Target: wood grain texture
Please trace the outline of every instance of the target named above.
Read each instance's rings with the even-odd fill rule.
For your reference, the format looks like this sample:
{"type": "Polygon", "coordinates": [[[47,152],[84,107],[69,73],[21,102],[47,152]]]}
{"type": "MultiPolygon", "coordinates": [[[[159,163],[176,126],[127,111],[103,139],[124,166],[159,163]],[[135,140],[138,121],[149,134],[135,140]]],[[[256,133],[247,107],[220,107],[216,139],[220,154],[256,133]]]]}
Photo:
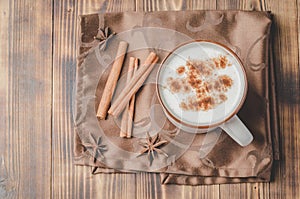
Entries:
{"type": "MultiPolygon", "coordinates": [[[[198,187],[188,186],[189,187],[183,186],[174,185],[162,186],[160,183],[158,176],[154,177],[154,174],[141,174],[147,176],[148,176],[147,180],[142,181],[136,185],[142,184],[142,186],[137,188],[143,193],[147,193],[150,188],[154,185],[156,188],[154,193],[158,194],[160,193],[163,195],[157,195],[159,196],[154,198],[168,198],[176,192],[178,193],[178,197],[185,198],[219,198],[219,185],[203,186],[196,186],[198,187]]],[[[202,1],[194,2],[178,1],[174,1],[170,3],[170,1],[148,1],[144,0],[143,3],[143,12],[154,11],[179,10],[184,10],[188,7],[190,9],[216,9],[216,3],[212,1],[202,1]]],[[[149,194],[144,197],[136,197],[139,198],[153,198],[152,195],[149,194]]]]}
{"type": "Polygon", "coordinates": [[[208,0],[175,0],[171,1],[163,0],[68,0],[64,1],[50,0],[42,1],[22,0],[10,1],[0,1],[0,34],[1,38],[0,59],[0,130],[0,198],[158,198],[169,198],[170,193],[175,194],[180,198],[300,198],[299,184],[300,119],[299,56],[300,37],[299,1],[295,0],[208,0]],[[102,12],[131,11],[188,10],[194,9],[232,9],[255,10],[271,10],[274,16],[274,24],[272,29],[277,96],[279,112],[281,160],[274,163],[274,182],[268,183],[250,183],[230,185],[195,186],[161,185],[159,175],[142,173],[138,174],[110,174],[92,175],[89,167],[74,166],[72,162],[73,140],[73,127],[72,104],[74,100],[73,94],[76,69],[76,39],[78,15],[83,14],[102,12]]]}
{"type": "Polygon", "coordinates": [[[18,0],[14,1],[0,1],[1,18],[0,22],[1,26],[0,32],[1,38],[0,65],[1,83],[1,100],[0,104],[1,114],[0,126],[1,132],[1,147],[0,156],[2,157],[0,178],[1,185],[0,198],[49,198],[51,190],[51,126],[52,78],[52,23],[52,2],[49,0],[41,1],[18,0]]]}
{"type": "Polygon", "coordinates": [[[277,80],[276,82],[279,113],[280,129],[280,156],[281,160],[276,165],[274,172],[276,181],[270,184],[270,198],[300,198],[300,194],[299,183],[300,179],[299,170],[299,155],[300,147],[299,142],[300,122],[299,118],[300,108],[299,104],[300,100],[299,91],[299,56],[298,19],[299,6],[297,8],[297,1],[291,1],[293,0],[285,2],[279,1],[267,1],[266,4],[267,9],[271,9],[274,14],[273,40],[274,50],[274,60],[277,80]]]}
{"type": "Polygon", "coordinates": [[[95,2],[87,1],[83,4],[78,5],[78,1],[56,1],[54,5],[54,18],[53,22],[54,27],[53,32],[53,63],[52,67],[53,71],[53,99],[52,134],[52,143],[53,147],[52,158],[52,197],[57,198],[89,198],[92,194],[91,190],[95,189],[95,184],[97,185],[94,178],[91,178],[90,168],[84,167],[76,167],[72,164],[73,138],[73,119],[72,112],[73,94],[75,82],[76,62],[76,37],[78,14],[85,12],[98,12],[99,6],[95,2]]]}
{"type": "Polygon", "coordinates": [[[131,4],[128,2],[118,4],[114,7],[111,2],[105,1],[77,1],[69,0],[67,1],[57,1],[54,5],[54,19],[53,48],[53,94],[52,141],[53,145],[52,162],[52,197],[57,198],[134,198],[136,192],[135,187],[131,185],[135,183],[135,175],[116,174],[108,175],[91,175],[91,167],[75,167],[72,162],[73,140],[73,131],[74,133],[72,104],[74,101],[73,94],[75,82],[76,64],[76,39],[78,19],[78,15],[89,13],[94,13],[106,11],[120,11],[123,9],[133,10],[135,7],[135,3],[131,4]]]}
{"type": "MultiPolygon", "coordinates": [[[[244,183],[246,184],[228,185],[229,184],[220,185],[220,193],[222,196],[222,198],[269,198],[268,190],[269,184],[270,183],[244,183]]],[[[264,3],[263,1],[255,0],[241,0],[243,1],[235,0],[219,0],[221,1],[217,1],[217,9],[220,10],[234,10],[238,9],[245,10],[265,10],[261,8],[264,3]]]]}

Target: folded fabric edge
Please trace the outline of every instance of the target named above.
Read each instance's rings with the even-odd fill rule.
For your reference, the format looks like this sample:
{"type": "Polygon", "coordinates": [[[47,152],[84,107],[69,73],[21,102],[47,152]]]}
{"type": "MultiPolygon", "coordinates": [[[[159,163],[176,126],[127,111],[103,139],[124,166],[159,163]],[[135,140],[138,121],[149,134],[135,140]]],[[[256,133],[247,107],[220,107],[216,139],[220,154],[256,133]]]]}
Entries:
{"type": "MultiPolygon", "coordinates": [[[[279,140],[279,134],[278,111],[276,91],[276,86],[275,71],[274,67],[275,67],[273,58],[275,53],[271,45],[273,37],[272,35],[272,30],[270,36],[269,47],[269,69],[270,67],[269,74],[269,79],[270,91],[269,95],[271,107],[270,108],[270,112],[271,126],[273,149],[274,160],[280,160],[279,140]]],[[[270,29],[274,28],[274,23],[273,22],[270,29]]]]}
{"type": "MultiPolygon", "coordinates": [[[[269,182],[271,177],[271,172],[261,173],[256,177],[254,176],[238,176],[234,177],[214,176],[189,175],[181,174],[169,173],[158,171],[154,171],[150,173],[160,174],[161,184],[171,184],[188,185],[219,184],[251,182],[269,182]]],[[[87,153],[89,152],[84,151],[84,148],[78,135],[75,130],[75,141],[77,148],[75,147],[74,151],[73,164],[79,166],[87,166],[91,168],[91,175],[118,173],[127,174],[146,173],[142,171],[135,171],[119,170],[111,168],[108,168],[103,164],[99,162],[95,163],[92,156],[87,153]]],[[[270,169],[265,169],[263,170],[267,171],[270,169]]],[[[271,163],[269,166],[273,164],[271,163]]]]}
{"type": "Polygon", "coordinates": [[[271,178],[265,178],[267,179],[253,176],[255,177],[217,177],[211,176],[213,177],[205,176],[189,176],[177,174],[162,173],[160,174],[161,184],[167,184],[186,185],[190,185],[195,186],[200,185],[204,185],[225,184],[242,183],[261,182],[269,182],[271,178]]]}
{"type": "Polygon", "coordinates": [[[93,15],[97,15],[102,14],[100,15],[109,14],[127,13],[144,13],[165,12],[178,12],[193,11],[197,12],[198,11],[208,11],[225,12],[249,12],[254,13],[252,12],[261,13],[265,13],[269,16],[268,17],[271,15],[271,11],[269,10],[264,11],[252,10],[242,10],[238,9],[226,10],[222,10],[204,9],[202,10],[200,9],[196,10],[180,10],[162,11],[142,11],[144,12],[138,11],[128,11],[106,12],[96,12],[84,14],[77,15],[81,18],[88,17],[93,15]]]}

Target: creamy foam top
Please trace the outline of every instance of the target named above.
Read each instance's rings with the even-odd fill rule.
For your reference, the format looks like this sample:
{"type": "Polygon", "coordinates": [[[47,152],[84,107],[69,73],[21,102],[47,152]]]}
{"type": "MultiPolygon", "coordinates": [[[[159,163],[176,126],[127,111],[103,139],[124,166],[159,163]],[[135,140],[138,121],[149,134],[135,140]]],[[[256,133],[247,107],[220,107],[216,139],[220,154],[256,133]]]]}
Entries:
{"type": "MultiPolygon", "coordinates": [[[[214,124],[222,121],[233,113],[242,99],[244,94],[245,80],[243,69],[236,57],[231,54],[228,50],[223,47],[213,43],[207,42],[192,42],[177,48],[165,61],[160,71],[158,79],[159,85],[158,89],[163,103],[167,109],[173,116],[187,124],[198,126],[214,124]],[[201,79],[200,84],[194,86],[194,84],[188,83],[193,75],[191,75],[191,68],[188,63],[194,64],[199,62],[214,63],[213,60],[219,59],[221,57],[226,57],[227,66],[225,67],[214,68],[211,75],[203,75],[206,71],[197,71],[200,75],[198,79],[201,79]],[[203,82],[215,84],[211,83],[223,77],[226,77],[229,82],[230,79],[230,86],[221,92],[211,93],[207,96],[213,96],[211,100],[215,103],[212,104],[202,103],[201,99],[205,102],[209,102],[209,98],[199,91],[199,85],[203,85],[203,82]],[[170,86],[170,82],[177,80],[183,84],[179,87],[180,91],[176,90],[176,81],[175,87],[170,86]],[[191,106],[196,103],[201,105],[199,106],[191,106]],[[225,95],[225,97],[220,95],[220,94],[225,95]]],[[[210,91],[214,90],[213,87],[210,91]]]]}

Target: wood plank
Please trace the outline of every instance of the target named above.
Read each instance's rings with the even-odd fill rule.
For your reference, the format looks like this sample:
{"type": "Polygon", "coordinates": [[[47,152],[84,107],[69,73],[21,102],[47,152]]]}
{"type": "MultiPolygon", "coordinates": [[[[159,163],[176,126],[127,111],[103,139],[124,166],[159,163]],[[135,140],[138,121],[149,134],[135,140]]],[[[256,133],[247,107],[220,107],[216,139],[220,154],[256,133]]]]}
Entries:
{"type": "Polygon", "coordinates": [[[273,36],[274,52],[275,52],[274,59],[276,74],[277,98],[279,110],[280,131],[280,155],[281,161],[275,164],[274,173],[275,182],[270,183],[270,198],[300,198],[299,181],[299,154],[300,148],[299,137],[300,127],[299,118],[300,108],[299,103],[300,99],[299,92],[299,31],[299,7],[296,0],[284,1],[274,1],[268,0],[265,7],[273,12],[274,16],[273,36]]]}
{"type": "MultiPolygon", "coordinates": [[[[252,195],[246,192],[249,191],[249,187],[250,187],[249,183],[245,184],[223,184],[219,186],[220,196],[220,198],[224,199],[239,198],[250,198],[248,197],[252,195]]],[[[232,0],[220,0],[222,1],[217,1],[217,9],[220,10],[227,10],[233,9],[231,10],[239,9],[244,3],[244,1],[232,0]]]]}
{"type": "MultiPolygon", "coordinates": [[[[246,184],[228,185],[220,185],[220,193],[222,196],[222,198],[269,198],[269,183],[244,183],[246,184]]],[[[263,0],[245,0],[241,1],[235,0],[220,0],[217,4],[217,9],[224,10],[231,10],[229,9],[238,10],[238,9],[245,10],[253,10],[264,11],[266,10],[265,1],[263,0]]]]}
{"type": "Polygon", "coordinates": [[[55,198],[90,198],[92,193],[90,189],[95,189],[93,180],[91,182],[91,172],[89,167],[76,167],[72,164],[73,138],[73,134],[74,130],[73,126],[72,113],[73,91],[75,83],[76,63],[76,41],[77,15],[81,12],[97,12],[98,7],[94,1],[86,1],[86,4],[78,6],[78,1],[59,1],[54,4],[54,11],[53,60],[53,112],[52,143],[53,151],[52,168],[52,196],[55,198]]]}
{"type": "Polygon", "coordinates": [[[74,166],[72,162],[73,140],[73,134],[74,130],[72,113],[73,91],[75,83],[76,65],[76,52],[77,16],[82,14],[102,12],[107,10],[112,11],[131,10],[135,9],[135,3],[129,1],[124,4],[118,3],[111,1],[100,1],[92,0],[86,1],[82,0],[78,1],[69,0],[67,1],[54,1],[54,26],[53,49],[53,118],[52,141],[53,145],[52,162],[52,196],[55,198],[134,198],[135,194],[135,175],[117,174],[111,174],[91,175],[91,168],[87,167],[74,166]]]}
{"type": "Polygon", "coordinates": [[[241,7],[244,3],[243,2],[245,1],[233,0],[220,0],[215,2],[217,2],[217,9],[220,10],[233,10],[240,9],[240,5],[241,7]]]}
{"type": "MultiPolygon", "coordinates": [[[[172,185],[162,186],[160,183],[159,177],[158,175],[143,173],[145,174],[137,174],[137,198],[154,198],[152,197],[154,194],[155,198],[169,198],[175,195],[181,198],[219,198],[219,185],[201,186],[186,186],[172,185]]],[[[151,1],[143,0],[143,11],[147,12],[152,11],[178,10],[191,10],[212,9],[212,10],[216,9],[216,5],[215,1],[182,1],[170,2],[165,0],[163,1],[157,1],[153,0],[151,1]]]]}
{"type": "Polygon", "coordinates": [[[187,1],[186,2],[186,10],[216,10],[217,8],[217,1],[211,0],[210,1],[204,0],[189,0],[187,1]]]}
{"type": "Polygon", "coordinates": [[[195,10],[208,9],[215,10],[216,8],[216,1],[198,0],[199,1],[191,0],[183,0],[175,1],[171,2],[166,0],[143,0],[141,4],[139,0],[136,0],[138,7],[139,11],[157,11],[176,10],[195,10]]]}
{"type": "Polygon", "coordinates": [[[90,196],[90,188],[94,188],[92,182],[90,182],[90,168],[84,167],[74,167],[72,163],[73,139],[73,130],[72,109],[73,91],[75,83],[76,57],[76,34],[78,10],[87,12],[91,11],[96,12],[97,8],[93,2],[87,1],[86,4],[91,6],[90,10],[84,5],[78,9],[78,1],[59,1],[54,4],[54,11],[53,60],[53,112],[52,143],[53,151],[52,168],[52,196],[55,198],[82,198],[90,196]]]}
{"type": "Polygon", "coordinates": [[[0,92],[1,99],[0,103],[1,117],[0,122],[1,130],[0,141],[1,139],[0,155],[2,158],[0,172],[0,181],[1,185],[0,198],[50,198],[51,194],[51,102],[51,97],[52,93],[51,89],[52,73],[51,67],[52,61],[52,6],[50,0],[39,1],[19,0],[14,1],[0,1],[0,33],[1,37],[0,60],[1,81],[0,92]]]}

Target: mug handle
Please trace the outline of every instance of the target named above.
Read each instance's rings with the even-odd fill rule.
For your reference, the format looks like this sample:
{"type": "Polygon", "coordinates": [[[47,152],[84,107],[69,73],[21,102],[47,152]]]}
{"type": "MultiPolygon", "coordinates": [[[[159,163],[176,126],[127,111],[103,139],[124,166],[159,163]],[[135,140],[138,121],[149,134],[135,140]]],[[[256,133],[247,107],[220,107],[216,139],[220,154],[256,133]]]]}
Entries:
{"type": "Polygon", "coordinates": [[[235,115],[233,117],[222,125],[220,127],[234,140],[240,145],[242,146],[246,146],[252,142],[253,138],[252,134],[251,133],[248,129],[238,117],[239,116],[235,115]]]}

